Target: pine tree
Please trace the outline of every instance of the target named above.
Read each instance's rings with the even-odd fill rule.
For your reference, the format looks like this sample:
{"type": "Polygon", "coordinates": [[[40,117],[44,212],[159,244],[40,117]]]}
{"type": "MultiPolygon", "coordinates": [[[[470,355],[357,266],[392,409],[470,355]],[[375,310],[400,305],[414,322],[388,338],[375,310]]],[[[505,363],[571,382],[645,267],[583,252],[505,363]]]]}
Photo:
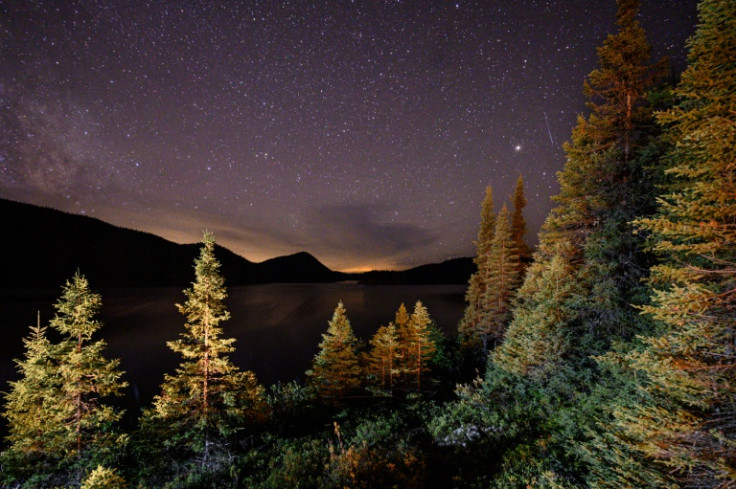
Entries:
{"type": "MultiPolygon", "coordinates": [[[[699,7],[700,24],[690,44],[689,64],[675,92],[680,101],[676,107],[659,115],[667,128],[666,137],[675,145],[667,160],[670,166],[667,172],[673,179],[670,193],[661,199],[657,216],[637,221],[642,230],[652,233],[655,250],[665,261],[652,269],[653,303],[642,308],[662,326],[657,334],[644,340],[644,348],[633,349],[622,361],[635,375],[641,395],[634,405],[616,407],[614,413],[620,447],[611,450],[632,452],[651,471],[672,476],[681,487],[736,487],[736,355],[736,165],[736,4],[730,0],[704,0],[699,7]]],[[[638,474],[621,473],[619,483],[626,483],[638,474]]]]}
{"type": "Polygon", "coordinates": [[[399,368],[401,355],[399,339],[395,325],[392,321],[388,326],[381,326],[370,341],[371,350],[366,359],[367,367],[367,374],[372,381],[380,386],[380,391],[388,393],[389,396],[393,394],[394,380],[399,372],[399,368]]]}
{"type": "Polygon", "coordinates": [[[404,358],[402,364],[407,375],[407,379],[408,383],[415,385],[417,392],[421,392],[422,384],[422,377],[428,373],[429,369],[429,364],[433,359],[436,349],[434,342],[431,338],[431,332],[430,328],[431,320],[428,311],[421,301],[417,301],[402,338],[402,354],[404,358]]]}
{"type": "Polygon", "coordinates": [[[153,407],[144,412],[141,424],[144,435],[154,438],[151,442],[169,452],[169,456],[184,464],[195,463],[202,472],[216,472],[222,456],[227,457],[231,440],[245,427],[265,414],[264,388],[257,383],[255,375],[251,371],[241,372],[227,356],[234,351],[234,338],[223,338],[221,323],[230,318],[223,301],[228,296],[216,257],[214,235],[206,232],[203,237],[200,255],[195,261],[195,279],[191,288],[184,291],[187,301],[176,308],[186,317],[185,329],[178,340],[166,343],[170,349],[182,355],[183,361],[173,375],[166,373],[160,394],[155,397],[153,407]]]}
{"type": "Polygon", "coordinates": [[[476,246],[476,256],[473,260],[477,267],[477,271],[471,275],[465,297],[467,304],[463,317],[458,326],[458,334],[463,344],[471,347],[478,342],[480,337],[478,333],[482,320],[486,313],[484,298],[487,286],[485,281],[488,271],[489,252],[492,244],[495,227],[495,215],[493,209],[493,197],[492,188],[490,184],[486,189],[481,211],[481,221],[476,246]]]}
{"type": "Polygon", "coordinates": [[[507,208],[505,204],[496,219],[496,226],[493,240],[489,255],[485,294],[483,301],[487,310],[486,316],[482,319],[480,333],[484,351],[488,351],[491,343],[495,346],[502,338],[510,318],[511,310],[516,291],[520,284],[520,258],[517,249],[517,243],[513,236],[507,208]]]}
{"type": "Polygon", "coordinates": [[[524,192],[524,186],[523,178],[520,174],[516,183],[514,194],[512,198],[513,208],[513,212],[511,218],[511,229],[512,239],[515,243],[518,255],[520,260],[519,265],[519,275],[522,276],[524,270],[531,258],[532,252],[531,248],[527,245],[524,239],[527,232],[527,228],[526,221],[523,214],[523,209],[527,206],[527,201],[524,192]]]}
{"type": "Polygon", "coordinates": [[[335,310],[332,318],[328,323],[328,328],[326,333],[322,335],[322,341],[319,345],[320,350],[314,357],[311,370],[307,371],[309,384],[313,387],[321,398],[328,400],[336,400],[353,392],[360,387],[362,371],[359,364],[357,350],[358,341],[354,334],[342,302],[339,302],[335,310]]]}

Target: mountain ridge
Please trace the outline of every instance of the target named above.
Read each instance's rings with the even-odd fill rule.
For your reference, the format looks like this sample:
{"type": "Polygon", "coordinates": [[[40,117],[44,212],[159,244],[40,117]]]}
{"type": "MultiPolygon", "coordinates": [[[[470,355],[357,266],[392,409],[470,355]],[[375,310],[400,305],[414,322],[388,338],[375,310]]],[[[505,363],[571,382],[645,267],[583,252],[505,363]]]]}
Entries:
{"type": "MultiPolygon", "coordinates": [[[[182,286],[191,282],[193,260],[198,255],[199,243],[178,244],[154,234],[113,225],[94,217],[79,215],[55,209],[0,198],[0,225],[5,231],[0,246],[5,283],[18,287],[35,287],[58,286],[79,270],[93,283],[100,287],[111,286],[182,286]]],[[[429,264],[402,271],[374,271],[362,273],[345,273],[331,270],[310,253],[303,251],[258,262],[253,262],[217,244],[217,256],[229,285],[240,285],[264,283],[331,282],[354,280],[367,284],[466,283],[472,270],[468,265],[470,258],[448,260],[439,264],[429,264]]]]}

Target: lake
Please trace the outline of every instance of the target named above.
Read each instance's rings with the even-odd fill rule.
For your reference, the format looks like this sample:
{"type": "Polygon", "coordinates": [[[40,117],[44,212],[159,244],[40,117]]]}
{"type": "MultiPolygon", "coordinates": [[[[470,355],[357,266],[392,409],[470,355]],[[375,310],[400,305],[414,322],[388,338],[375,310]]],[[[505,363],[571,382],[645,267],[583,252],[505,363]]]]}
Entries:
{"type": "MultiPolygon", "coordinates": [[[[465,285],[390,286],[365,285],[350,283],[329,283],[325,284],[275,284],[231,287],[226,305],[232,316],[223,326],[226,337],[236,337],[235,351],[231,356],[234,363],[244,370],[253,370],[262,384],[269,385],[278,381],[301,380],[315,353],[338,301],[343,301],[356,335],[367,343],[378,327],[391,321],[400,303],[404,301],[410,313],[416,300],[421,300],[439,327],[448,332],[454,332],[463,313],[465,285]]],[[[124,404],[132,408],[148,405],[158,389],[165,372],[173,372],[182,358],[168,349],[165,342],[176,339],[183,329],[184,319],[174,305],[185,300],[180,288],[101,289],[103,305],[100,317],[105,324],[96,337],[107,340],[107,358],[119,358],[127,380],[130,384],[124,404]]],[[[60,294],[60,290],[0,291],[0,391],[7,391],[7,381],[16,378],[13,359],[23,355],[22,338],[28,335],[28,326],[36,323],[36,311],[41,310],[41,324],[47,325],[54,312],[52,306],[60,294]]]]}

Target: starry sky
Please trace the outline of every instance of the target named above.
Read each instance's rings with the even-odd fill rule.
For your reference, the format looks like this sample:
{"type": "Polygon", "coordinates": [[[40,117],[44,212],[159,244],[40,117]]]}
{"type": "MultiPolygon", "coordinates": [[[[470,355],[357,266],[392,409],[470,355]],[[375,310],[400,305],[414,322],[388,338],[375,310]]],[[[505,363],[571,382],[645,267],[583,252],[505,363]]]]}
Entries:
{"type": "MultiPolygon", "coordinates": [[[[577,114],[585,113],[582,80],[597,65],[596,48],[613,29],[616,9],[614,0],[489,0],[483,1],[403,0],[254,1],[0,0],[0,197],[97,217],[114,224],[150,232],[178,242],[196,242],[205,228],[214,231],[219,243],[253,261],[305,250],[336,270],[397,269],[473,254],[484,187],[492,183],[497,209],[511,194],[518,175],[524,176],[531,243],[551,204],[549,197],[558,191],[555,174],[564,164],[563,142],[568,139],[577,114]]],[[[656,57],[670,56],[675,73],[684,69],[685,41],[695,30],[696,0],[644,0],[641,18],[656,57]]]]}

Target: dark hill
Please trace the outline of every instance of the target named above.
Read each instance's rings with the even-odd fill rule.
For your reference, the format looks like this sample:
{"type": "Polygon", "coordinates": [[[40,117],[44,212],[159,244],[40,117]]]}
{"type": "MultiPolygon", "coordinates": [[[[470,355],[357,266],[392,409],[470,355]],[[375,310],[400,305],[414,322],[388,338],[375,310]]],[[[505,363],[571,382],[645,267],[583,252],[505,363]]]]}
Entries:
{"type": "MultiPolygon", "coordinates": [[[[199,250],[199,244],[180,245],[151,234],[117,227],[93,218],[71,214],[47,208],[0,199],[0,225],[3,231],[0,248],[4,287],[56,287],[65,282],[79,268],[96,287],[113,286],[144,286],[185,285],[192,281],[193,261],[199,250]]],[[[259,263],[253,263],[227,249],[218,246],[216,254],[222,265],[222,271],[229,285],[272,282],[319,282],[341,280],[343,275],[330,270],[308,253],[300,253],[259,263]]]]}
{"type": "Polygon", "coordinates": [[[472,258],[464,257],[444,261],[440,263],[423,265],[403,271],[373,271],[354,275],[350,277],[363,283],[370,284],[467,284],[471,274],[477,270],[472,258]]]}

